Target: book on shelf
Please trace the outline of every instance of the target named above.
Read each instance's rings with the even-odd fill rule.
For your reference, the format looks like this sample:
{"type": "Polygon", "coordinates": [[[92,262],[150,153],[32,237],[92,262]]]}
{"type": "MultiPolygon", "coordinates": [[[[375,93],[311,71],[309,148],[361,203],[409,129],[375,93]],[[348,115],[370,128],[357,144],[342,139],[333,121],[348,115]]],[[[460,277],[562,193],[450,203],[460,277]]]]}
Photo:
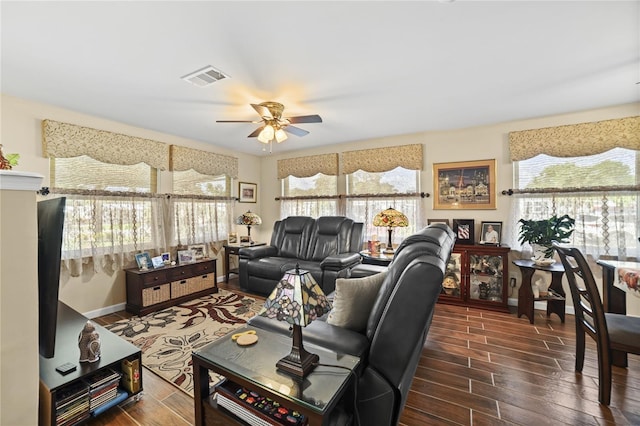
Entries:
{"type": "Polygon", "coordinates": [[[135,358],[131,360],[126,359],[121,362],[122,378],[122,385],[130,394],[134,394],[140,391],[140,387],[141,383],[140,378],[140,367],[138,358],[135,358]]]}
{"type": "Polygon", "coordinates": [[[101,385],[117,378],[119,381],[120,374],[110,369],[106,368],[99,371],[89,377],[85,380],[91,388],[89,389],[94,389],[100,387],[101,385]]]}
{"type": "Polygon", "coordinates": [[[68,403],[74,400],[83,396],[87,395],[88,389],[87,385],[81,381],[68,385],[61,389],[56,392],[56,408],[68,403]]]}

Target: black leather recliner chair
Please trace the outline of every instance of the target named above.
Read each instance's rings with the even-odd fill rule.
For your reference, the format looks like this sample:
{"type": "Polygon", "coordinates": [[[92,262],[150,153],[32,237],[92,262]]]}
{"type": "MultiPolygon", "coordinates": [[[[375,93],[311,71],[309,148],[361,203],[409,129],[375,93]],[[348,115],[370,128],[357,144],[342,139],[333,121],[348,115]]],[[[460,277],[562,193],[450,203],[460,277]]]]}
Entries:
{"type": "Polygon", "coordinates": [[[362,247],[363,224],[341,216],[327,216],[316,219],[303,216],[291,216],[275,223],[269,246],[245,247],[239,250],[239,281],[241,288],[255,293],[269,295],[287,270],[294,269],[297,263],[301,269],[309,271],[327,295],[335,289],[335,280],[340,277],[348,277],[350,269],[359,264],[361,260],[359,253],[362,247]]]}
{"type": "MultiPolygon", "coordinates": [[[[369,316],[365,334],[332,325],[319,320],[302,329],[306,349],[313,353],[313,344],[339,353],[344,353],[360,357],[361,361],[357,373],[357,398],[356,409],[362,426],[396,425],[405,404],[433,316],[434,308],[441,290],[446,267],[455,242],[455,234],[445,224],[433,224],[404,240],[397,249],[395,257],[388,270],[369,316]]],[[[288,323],[257,316],[248,321],[252,326],[290,335],[288,323]]],[[[353,418],[353,393],[344,395],[339,419],[332,418],[331,424],[342,424],[345,418],[353,418]]]]}

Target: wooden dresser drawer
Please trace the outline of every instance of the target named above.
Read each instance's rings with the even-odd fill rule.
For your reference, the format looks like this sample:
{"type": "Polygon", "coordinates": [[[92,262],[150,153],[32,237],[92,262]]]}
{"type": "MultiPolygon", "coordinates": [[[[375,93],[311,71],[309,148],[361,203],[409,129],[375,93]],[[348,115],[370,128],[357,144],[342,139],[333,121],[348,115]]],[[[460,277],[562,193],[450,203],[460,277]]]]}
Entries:
{"type": "Polygon", "coordinates": [[[159,271],[154,271],[143,274],[141,277],[143,285],[152,285],[156,283],[165,283],[168,281],[167,276],[167,272],[164,270],[157,270],[159,271]]]}

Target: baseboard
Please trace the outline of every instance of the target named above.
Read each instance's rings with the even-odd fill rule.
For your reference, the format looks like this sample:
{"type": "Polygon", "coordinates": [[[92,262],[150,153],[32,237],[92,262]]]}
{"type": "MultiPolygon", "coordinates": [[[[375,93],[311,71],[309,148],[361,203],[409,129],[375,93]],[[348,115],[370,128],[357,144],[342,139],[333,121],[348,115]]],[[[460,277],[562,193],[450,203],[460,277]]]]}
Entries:
{"type": "Polygon", "coordinates": [[[91,319],[102,316],[125,310],[126,303],[122,303],[118,304],[105,307],[95,310],[83,313],[84,316],[91,319]]]}
{"type": "MultiPolygon", "coordinates": [[[[534,310],[539,310],[546,311],[547,307],[547,306],[546,302],[542,301],[537,301],[539,302],[534,302],[534,310]]],[[[575,315],[575,310],[573,306],[566,305],[565,308],[565,314],[575,315]]],[[[518,303],[518,299],[514,298],[509,298],[508,301],[508,305],[517,307],[518,303]]]]}

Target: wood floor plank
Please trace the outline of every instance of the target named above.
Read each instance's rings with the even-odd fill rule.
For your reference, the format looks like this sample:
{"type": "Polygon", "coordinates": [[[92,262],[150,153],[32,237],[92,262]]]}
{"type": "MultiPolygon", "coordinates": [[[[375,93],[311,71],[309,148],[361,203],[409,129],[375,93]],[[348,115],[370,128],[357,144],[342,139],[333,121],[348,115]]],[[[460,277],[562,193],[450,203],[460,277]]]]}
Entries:
{"type": "MultiPolygon", "coordinates": [[[[629,354],[629,369],[614,367],[611,405],[607,408],[598,403],[597,351],[594,342],[587,337],[585,364],[582,374],[575,373],[575,321],[573,315],[567,315],[564,325],[555,314],[548,318],[545,311],[535,311],[534,325],[526,317],[516,318],[515,312],[503,313],[459,306],[438,304],[400,420],[402,426],[447,425],[484,426],[489,425],[640,425],[640,356],[629,354]]],[[[144,396],[140,402],[129,401],[88,422],[88,426],[178,425],[193,424],[193,399],[145,369],[144,374],[144,396]]],[[[132,315],[125,312],[117,312],[94,320],[104,325],[132,315]]],[[[239,292],[238,281],[233,279],[220,287],[239,292]]]]}

